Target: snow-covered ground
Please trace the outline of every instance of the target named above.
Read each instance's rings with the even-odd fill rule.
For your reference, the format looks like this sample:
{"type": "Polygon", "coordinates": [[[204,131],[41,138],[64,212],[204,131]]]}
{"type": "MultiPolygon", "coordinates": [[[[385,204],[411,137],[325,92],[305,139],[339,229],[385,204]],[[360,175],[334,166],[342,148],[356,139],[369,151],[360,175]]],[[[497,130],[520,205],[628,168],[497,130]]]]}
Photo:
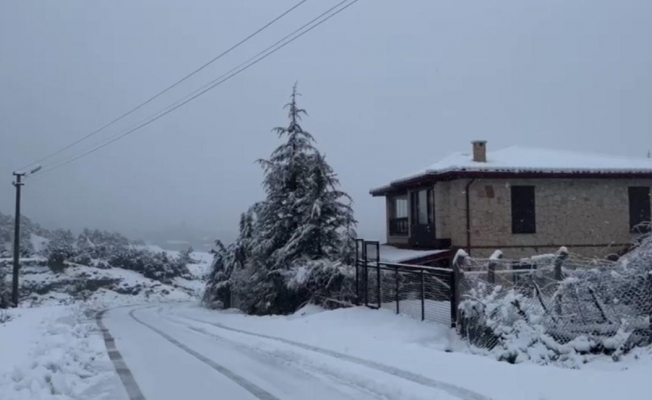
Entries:
{"type": "MultiPolygon", "coordinates": [[[[292,316],[254,317],[231,311],[217,312],[201,308],[194,303],[165,303],[113,308],[102,318],[139,389],[147,400],[214,399],[216,394],[235,400],[351,399],[574,400],[648,399],[647,377],[652,373],[652,355],[649,349],[640,349],[617,363],[602,356],[576,370],[529,364],[512,365],[485,357],[450,350],[463,350],[463,346],[444,325],[424,323],[388,310],[372,310],[362,307],[328,311],[309,305],[292,316]]],[[[0,399],[98,399],[127,400],[126,393],[106,353],[102,337],[84,311],[75,305],[13,310],[14,319],[0,326],[0,399]]]]}
{"type": "MultiPolygon", "coordinates": [[[[45,264],[45,260],[41,258],[21,259],[21,293],[30,292],[29,296],[21,301],[26,305],[53,305],[82,300],[99,308],[114,306],[120,304],[141,304],[146,302],[191,301],[200,297],[205,287],[205,278],[209,271],[213,256],[208,253],[196,252],[191,255],[198,262],[187,265],[194,279],[175,278],[169,285],[145,277],[140,273],[119,268],[101,268],[96,266],[72,265],[60,273],[54,274],[45,264]],[[87,288],[92,291],[88,297],[81,292],[87,288]]],[[[170,257],[177,257],[177,252],[167,252],[170,257]]],[[[159,248],[148,248],[152,251],[166,251],[159,248]]]]}
{"type": "MultiPolygon", "coordinates": [[[[195,280],[177,279],[168,285],[146,278],[136,272],[113,268],[107,269],[72,265],[62,273],[54,274],[34,260],[32,266],[26,266],[22,277],[24,285],[51,286],[46,294],[35,294],[36,301],[23,303],[21,308],[1,313],[12,318],[0,324],[0,400],[54,399],[61,400],[130,400],[121,380],[129,373],[146,400],[214,399],[217,395],[234,400],[354,399],[529,400],[623,399],[634,400],[650,398],[645,380],[652,372],[652,348],[637,349],[616,363],[605,356],[597,356],[575,369],[526,363],[513,365],[469,352],[467,346],[446,325],[420,322],[421,300],[401,300],[401,310],[417,318],[395,314],[395,302],[382,303],[383,309],[373,310],[363,307],[327,311],[315,306],[307,306],[290,316],[252,317],[230,310],[220,312],[199,308],[198,301],[213,256],[207,253],[192,253],[198,263],[189,265],[195,280]],[[115,341],[112,360],[119,354],[120,376],[109,358],[103,337],[92,315],[101,309],[108,309],[102,321],[115,341]],[[72,294],[75,281],[113,281],[110,286],[93,291],[81,301],[72,294]]],[[[426,300],[426,319],[435,321],[450,314],[450,303],[426,300]]]]}
{"type": "Polygon", "coordinates": [[[59,400],[78,399],[114,399],[116,393],[120,393],[122,388],[106,352],[103,340],[97,333],[95,322],[84,313],[84,309],[77,306],[49,306],[45,307],[17,309],[8,311],[12,316],[12,320],[0,325],[0,399],[8,400],[55,399],[59,400]]]}
{"type": "Polygon", "coordinates": [[[254,317],[225,312],[217,313],[191,306],[175,306],[164,310],[169,318],[176,318],[186,324],[220,335],[238,335],[252,345],[270,345],[270,339],[229,331],[200,321],[205,321],[255,333],[277,337],[337,352],[349,356],[371,361],[434,380],[462,387],[494,399],[509,400],[572,400],[583,398],[595,400],[620,399],[646,399],[650,397],[645,382],[652,369],[652,355],[650,349],[639,349],[617,364],[602,355],[578,370],[528,364],[513,365],[477,355],[449,351],[462,349],[465,344],[458,342],[444,325],[428,324],[381,309],[377,311],[360,308],[325,311],[310,307],[290,317],[254,317]]]}

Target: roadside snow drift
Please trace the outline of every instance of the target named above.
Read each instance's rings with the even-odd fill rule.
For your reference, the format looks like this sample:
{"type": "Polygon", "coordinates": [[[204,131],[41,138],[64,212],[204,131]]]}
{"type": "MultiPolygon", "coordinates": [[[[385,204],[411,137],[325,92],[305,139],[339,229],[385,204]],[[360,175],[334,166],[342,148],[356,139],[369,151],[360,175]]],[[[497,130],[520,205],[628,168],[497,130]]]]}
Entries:
{"type": "Polygon", "coordinates": [[[36,308],[12,310],[13,320],[0,326],[0,398],[4,400],[27,400],[54,399],[61,400],[87,398],[98,399],[119,399],[120,388],[101,337],[97,334],[95,325],[82,308],[74,306],[55,306],[36,308]]]}

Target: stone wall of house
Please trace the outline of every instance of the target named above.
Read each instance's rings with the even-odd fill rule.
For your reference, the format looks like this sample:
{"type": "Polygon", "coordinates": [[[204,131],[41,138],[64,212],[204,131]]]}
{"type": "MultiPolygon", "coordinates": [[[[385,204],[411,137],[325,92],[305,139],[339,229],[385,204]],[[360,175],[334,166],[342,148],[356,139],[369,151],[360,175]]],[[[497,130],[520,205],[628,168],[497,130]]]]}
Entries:
{"type": "Polygon", "coordinates": [[[451,198],[450,193],[450,182],[439,182],[434,187],[434,207],[435,225],[437,236],[440,238],[451,238],[451,233],[450,228],[451,220],[449,211],[450,209],[450,202],[451,198]]]}
{"type": "MultiPolygon", "coordinates": [[[[502,249],[506,257],[521,257],[555,251],[561,246],[567,246],[573,252],[588,256],[602,255],[619,250],[635,238],[630,232],[628,186],[652,186],[652,180],[611,180],[603,179],[589,180],[585,179],[569,180],[554,179],[518,180],[477,180],[473,182],[470,188],[472,247],[485,247],[473,251],[474,256],[488,256],[497,248],[502,249]],[[511,185],[535,185],[536,234],[511,234],[511,185]]],[[[459,180],[448,183],[449,202],[448,223],[441,222],[441,234],[449,233],[454,247],[467,247],[466,228],[466,205],[465,190],[469,180],[459,180]]],[[[438,207],[436,218],[440,218],[443,211],[438,207]]]]}

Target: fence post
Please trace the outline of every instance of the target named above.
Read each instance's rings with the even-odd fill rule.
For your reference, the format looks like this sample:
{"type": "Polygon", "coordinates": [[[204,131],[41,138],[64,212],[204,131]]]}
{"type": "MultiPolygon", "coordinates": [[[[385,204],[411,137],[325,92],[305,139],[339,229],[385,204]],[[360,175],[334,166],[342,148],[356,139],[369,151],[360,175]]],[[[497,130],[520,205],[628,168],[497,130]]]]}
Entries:
{"type": "Polygon", "coordinates": [[[368,308],[369,302],[369,295],[368,297],[369,291],[369,284],[368,263],[367,247],[366,240],[363,244],[363,252],[362,250],[363,256],[364,267],[365,293],[365,306],[367,306],[368,308]]]}
{"type": "Polygon", "coordinates": [[[424,271],[425,270],[421,269],[421,318],[423,322],[425,319],[425,280],[424,271]]]}
{"type": "Polygon", "coordinates": [[[495,282],[495,273],[496,267],[498,263],[498,260],[502,259],[503,255],[503,254],[500,250],[496,250],[492,255],[489,262],[488,267],[488,282],[494,284],[495,282]]]}
{"type": "Polygon", "coordinates": [[[396,281],[395,288],[396,310],[396,314],[399,314],[400,310],[399,299],[399,268],[397,265],[395,268],[395,277],[396,281]]]}
{"type": "MultiPolygon", "coordinates": [[[[556,257],[554,263],[554,277],[555,281],[559,282],[563,279],[562,267],[564,262],[568,257],[569,253],[566,247],[561,247],[557,252],[556,257]]],[[[560,292],[556,298],[555,307],[557,315],[561,315],[563,310],[562,309],[562,296],[560,292]]]]}
{"type": "Polygon", "coordinates": [[[464,263],[465,259],[468,255],[462,250],[458,250],[452,264],[453,269],[452,273],[451,292],[451,328],[457,328],[457,322],[458,310],[460,294],[461,272],[460,266],[464,263]]]}
{"type": "Polygon", "coordinates": [[[562,271],[562,267],[564,262],[568,257],[569,253],[566,247],[561,247],[557,252],[554,264],[554,279],[557,281],[561,281],[563,277],[562,271]]]}
{"type": "Polygon", "coordinates": [[[360,306],[359,280],[359,276],[360,256],[361,256],[359,247],[360,239],[356,239],[355,242],[355,287],[356,301],[356,305],[360,306]]]}
{"type": "Polygon", "coordinates": [[[380,262],[378,259],[376,263],[377,269],[377,291],[378,309],[380,309],[382,304],[381,287],[381,277],[380,262]]]}

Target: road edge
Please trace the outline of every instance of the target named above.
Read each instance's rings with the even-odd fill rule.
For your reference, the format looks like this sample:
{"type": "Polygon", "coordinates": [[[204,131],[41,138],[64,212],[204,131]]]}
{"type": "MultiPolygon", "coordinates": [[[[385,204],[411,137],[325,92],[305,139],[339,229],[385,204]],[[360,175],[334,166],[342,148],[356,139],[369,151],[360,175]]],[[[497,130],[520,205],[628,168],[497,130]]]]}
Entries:
{"type": "Polygon", "coordinates": [[[104,315],[108,310],[102,310],[97,313],[95,317],[96,323],[102,334],[107,352],[108,355],[113,364],[116,371],[130,400],[146,400],[139,387],[133,375],[127,366],[121,354],[115,346],[115,340],[110,333],[104,324],[102,319],[104,315]]]}

